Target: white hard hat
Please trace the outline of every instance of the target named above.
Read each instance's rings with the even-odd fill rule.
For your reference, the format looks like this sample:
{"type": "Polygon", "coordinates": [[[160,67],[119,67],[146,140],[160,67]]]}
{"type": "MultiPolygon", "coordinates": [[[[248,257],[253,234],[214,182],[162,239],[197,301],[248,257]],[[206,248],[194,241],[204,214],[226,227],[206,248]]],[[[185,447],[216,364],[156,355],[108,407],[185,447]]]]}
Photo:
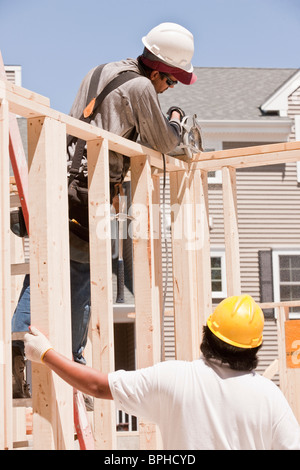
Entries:
{"type": "Polygon", "coordinates": [[[147,49],[160,60],[173,67],[181,69],[189,73],[193,71],[193,67],[191,62],[194,52],[194,41],[192,33],[185,28],[175,23],[162,23],[151,30],[147,35],[142,38],[142,42],[147,49]]]}

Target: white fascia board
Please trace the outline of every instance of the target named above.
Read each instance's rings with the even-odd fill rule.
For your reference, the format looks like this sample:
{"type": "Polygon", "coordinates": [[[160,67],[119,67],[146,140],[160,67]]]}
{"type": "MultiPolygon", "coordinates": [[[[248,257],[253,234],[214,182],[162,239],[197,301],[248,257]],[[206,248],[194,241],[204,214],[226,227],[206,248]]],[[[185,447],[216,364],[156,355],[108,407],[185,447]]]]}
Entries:
{"type": "Polygon", "coordinates": [[[292,119],[284,119],[252,120],[247,120],[243,121],[239,120],[198,120],[197,121],[201,129],[204,139],[216,136],[224,140],[232,139],[235,140],[257,140],[261,138],[262,141],[273,141],[274,139],[277,141],[287,141],[292,129],[294,122],[292,119]]]}
{"type": "Polygon", "coordinates": [[[133,304],[114,304],[113,306],[114,322],[117,323],[130,323],[135,321],[135,317],[129,314],[134,314],[135,312],[135,305],[133,304]]]}
{"type": "Polygon", "coordinates": [[[287,116],[288,106],[288,99],[289,95],[293,93],[295,90],[299,88],[300,84],[300,70],[296,73],[285,83],[261,105],[260,109],[264,112],[270,112],[279,111],[279,116],[287,116]]]}

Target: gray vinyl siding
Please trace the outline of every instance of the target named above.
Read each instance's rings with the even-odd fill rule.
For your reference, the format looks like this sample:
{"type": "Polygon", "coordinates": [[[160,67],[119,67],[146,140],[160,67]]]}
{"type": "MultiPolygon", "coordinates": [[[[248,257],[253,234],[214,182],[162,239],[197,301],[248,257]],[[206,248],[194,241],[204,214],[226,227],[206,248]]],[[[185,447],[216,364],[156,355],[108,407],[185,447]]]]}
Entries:
{"type": "Polygon", "coordinates": [[[300,191],[297,184],[296,163],[289,163],[284,165],[274,166],[267,171],[263,169],[257,169],[252,172],[238,170],[237,186],[241,266],[242,290],[251,293],[255,299],[260,300],[258,258],[258,251],[265,249],[277,247],[300,248],[300,191]]]}
{"type": "Polygon", "coordinates": [[[161,215],[162,250],[162,274],[163,290],[165,294],[164,325],[164,342],[165,360],[175,359],[174,321],[173,306],[173,287],[172,264],[172,250],[170,230],[170,223],[171,219],[170,212],[170,191],[169,176],[166,174],[165,201],[163,199],[163,177],[160,178],[160,197],[161,205],[165,202],[165,209],[166,221],[164,229],[163,218],[161,215]]]}

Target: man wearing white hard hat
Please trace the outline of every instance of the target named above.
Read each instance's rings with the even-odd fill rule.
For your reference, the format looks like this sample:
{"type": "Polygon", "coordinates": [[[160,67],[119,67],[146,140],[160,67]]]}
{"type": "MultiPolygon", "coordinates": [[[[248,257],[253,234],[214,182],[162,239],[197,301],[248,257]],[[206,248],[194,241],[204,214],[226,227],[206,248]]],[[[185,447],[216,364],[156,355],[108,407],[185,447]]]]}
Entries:
{"type": "MultiPolygon", "coordinates": [[[[97,78],[95,89],[97,97],[116,77],[124,77],[126,72],[132,72],[131,78],[115,88],[105,97],[91,121],[93,125],[134,141],[137,141],[162,153],[169,153],[180,144],[181,120],[184,115],[183,111],[174,105],[164,117],[157,95],[173,87],[179,81],[185,84],[192,84],[196,79],[191,62],[194,50],[193,35],[182,26],[172,23],[163,23],[151,30],[142,40],[145,47],[142,55],[135,59],[129,59],[105,64],[97,78]]],[[[89,261],[83,260],[87,253],[76,246],[76,252],[74,243],[70,241],[71,253],[72,348],[75,361],[85,363],[83,352],[86,344],[90,312],[90,282],[89,261]]],[[[26,331],[30,324],[30,293],[29,276],[26,275],[20,299],[12,320],[12,332],[26,331]]],[[[95,71],[100,67],[95,67],[87,73],[81,84],[70,113],[73,117],[80,118],[89,103],[90,84],[95,78],[95,71]]],[[[131,159],[111,150],[109,156],[111,194],[116,184],[122,183],[129,168],[131,159]]],[[[23,369],[20,365],[23,361],[23,345],[14,342],[13,355],[14,370],[19,372],[15,372],[15,397],[28,396],[26,385],[23,378],[23,369]]],[[[87,178],[87,162],[85,154],[81,163],[80,174],[87,178]]],[[[76,148],[76,144],[68,145],[68,153],[70,164],[76,148]]],[[[72,241],[77,236],[73,232],[72,241]]],[[[77,231],[79,225],[73,224],[77,231]]]]}
{"type": "Polygon", "coordinates": [[[152,29],[142,40],[145,47],[143,54],[140,58],[143,63],[151,68],[150,69],[171,74],[179,81],[184,84],[189,85],[195,82],[197,78],[193,71],[193,67],[191,62],[194,51],[194,43],[193,36],[188,30],[181,26],[173,23],[163,23],[152,29]]]}

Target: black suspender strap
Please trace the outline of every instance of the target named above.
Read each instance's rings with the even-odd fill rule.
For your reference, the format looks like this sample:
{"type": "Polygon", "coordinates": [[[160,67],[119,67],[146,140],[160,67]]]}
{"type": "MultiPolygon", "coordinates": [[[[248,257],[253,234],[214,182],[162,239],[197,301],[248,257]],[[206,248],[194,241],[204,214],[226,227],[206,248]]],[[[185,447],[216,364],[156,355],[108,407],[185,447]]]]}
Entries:
{"type": "Polygon", "coordinates": [[[120,86],[127,81],[128,81],[139,76],[141,76],[137,73],[132,71],[126,71],[117,76],[110,82],[109,82],[99,95],[96,97],[94,105],[90,115],[89,116],[91,120],[97,113],[98,109],[106,96],[112,91],[120,86]]]}
{"type": "Polygon", "coordinates": [[[106,64],[102,64],[98,66],[97,66],[94,71],[91,78],[89,87],[87,99],[86,104],[88,104],[92,99],[92,98],[96,96],[98,85],[101,73],[103,69],[106,64]]]}
{"type": "MultiPolygon", "coordinates": [[[[117,76],[111,82],[110,81],[97,97],[96,94],[101,72],[105,64],[99,66],[95,69],[91,78],[88,94],[87,105],[80,119],[85,122],[90,122],[97,114],[101,104],[107,95],[112,91],[127,81],[140,76],[137,72],[131,71],[126,71],[117,76]]],[[[72,165],[69,172],[75,176],[78,172],[80,167],[86,141],[78,138],[74,156],[72,160],[72,165]]]]}

